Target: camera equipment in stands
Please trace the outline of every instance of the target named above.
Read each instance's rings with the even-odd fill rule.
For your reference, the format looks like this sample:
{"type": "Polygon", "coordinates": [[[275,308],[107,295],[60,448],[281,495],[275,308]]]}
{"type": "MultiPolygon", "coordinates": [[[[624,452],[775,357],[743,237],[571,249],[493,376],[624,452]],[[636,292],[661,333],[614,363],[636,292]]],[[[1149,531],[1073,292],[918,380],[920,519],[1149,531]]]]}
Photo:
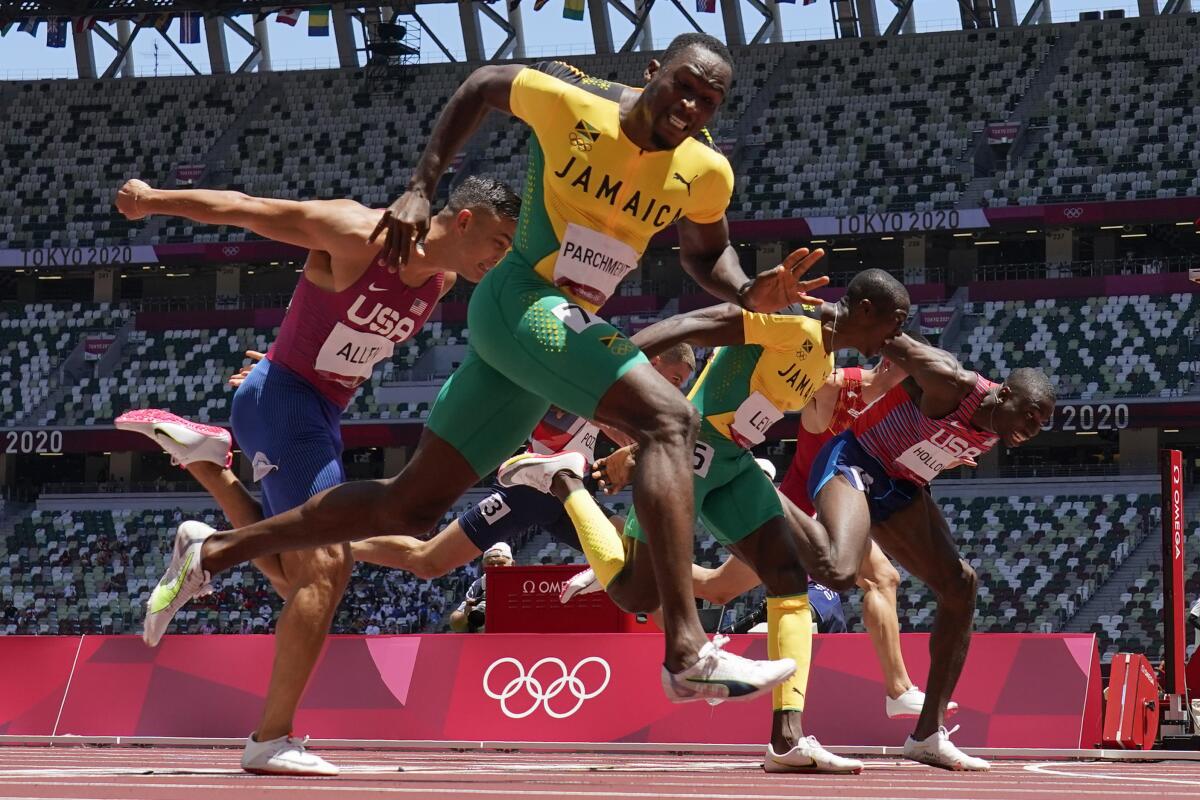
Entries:
{"type": "Polygon", "coordinates": [[[398,17],[393,17],[392,21],[375,23],[367,27],[367,35],[366,47],[368,68],[390,68],[402,66],[419,60],[420,52],[420,35],[418,26],[398,22],[398,17]]]}

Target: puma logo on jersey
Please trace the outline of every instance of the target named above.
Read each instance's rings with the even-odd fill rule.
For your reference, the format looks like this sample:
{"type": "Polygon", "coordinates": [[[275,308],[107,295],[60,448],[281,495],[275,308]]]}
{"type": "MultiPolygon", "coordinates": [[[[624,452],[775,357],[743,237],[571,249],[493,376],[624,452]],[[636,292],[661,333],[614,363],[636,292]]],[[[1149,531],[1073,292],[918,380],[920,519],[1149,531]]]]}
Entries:
{"type": "Polygon", "coordinates": [[[363,314],[362,310],[367,302],[367,296],[359,295],[355,302],[347,312],[347,318],[353,323],[379,335],[401,341],[407,339],[416,329],[415,321],[392,308],[376,302],[369,313],[363,314]]]}
{"type": "Polygon", "coordinates": [[[690,180],[684,178],[679,172],[675,172],[673,176],[674,179],[685,185],[689,197],[691,196],[692,184],[698,176],[698,174],[693,176],[690,180]]]}

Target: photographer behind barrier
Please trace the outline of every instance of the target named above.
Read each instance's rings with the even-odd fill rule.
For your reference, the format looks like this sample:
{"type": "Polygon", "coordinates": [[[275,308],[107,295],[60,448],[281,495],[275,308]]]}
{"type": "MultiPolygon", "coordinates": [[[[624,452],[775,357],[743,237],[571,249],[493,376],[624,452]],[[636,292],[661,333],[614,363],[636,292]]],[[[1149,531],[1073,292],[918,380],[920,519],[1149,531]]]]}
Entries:
{"type": "MultiPolygon", "coordinates": [[[[451,630],[455,632],[480,632],[484,629],[486,610],[486,574],[482,574],[467,590],[465,599],[451,615],[449,623],[451,630]]],[[[482,554],[483,567],[496,566],[511,566],[514,562],[510,546],[503,541],[493,545],[482,554]]]]}

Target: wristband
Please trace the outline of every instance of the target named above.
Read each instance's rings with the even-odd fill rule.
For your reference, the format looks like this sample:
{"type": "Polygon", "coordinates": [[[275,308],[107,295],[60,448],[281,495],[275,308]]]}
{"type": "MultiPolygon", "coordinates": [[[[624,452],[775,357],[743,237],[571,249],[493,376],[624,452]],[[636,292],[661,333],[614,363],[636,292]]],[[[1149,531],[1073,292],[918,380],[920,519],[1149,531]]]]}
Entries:
{"type": "Polygon", "coordinates": [[[745,305],[744,296],[746,292],[754,283],[756,279],[749,279],[739,287],[736,293],[736,298],[738,305],[747,310],[751,310],[745,305]]]}

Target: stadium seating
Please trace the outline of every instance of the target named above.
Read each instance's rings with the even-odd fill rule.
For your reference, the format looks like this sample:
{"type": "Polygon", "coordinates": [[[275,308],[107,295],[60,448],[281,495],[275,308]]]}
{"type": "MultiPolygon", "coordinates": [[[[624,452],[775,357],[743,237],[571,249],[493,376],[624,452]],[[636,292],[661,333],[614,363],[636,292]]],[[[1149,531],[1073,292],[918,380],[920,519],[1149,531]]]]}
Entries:
{"type": "MultiPolygon", "coordinates": [[[[985,123],[1008,120],[1022,100],[1032,109],[1026,143],[998,168],[996,184],[982,192],[985,205],[1196,195],[1200,190],[1200,89],[1191,77],[1200,65],[1196,15],[1177,14],[1146,19],[921,35],[734,47],[738,76],[728,102],[709,127],[715,140],[737,156],[733,218],[778,218],[801,214],[819,216],[953,207],[974,177],[973,147],[985,123]],[[1067,30],[1075,31],[1064,63],[1027,99],[1031,83],[1067,30]]],[[[171,187],[177,165],[205,165],[205,184],[294,199],[348,197],[380,207],[395,196],[424,141],[412,131],[425,131],[471,67],[458,63],[408,68],[398,90],[375,85],[359,70],[325,70],[224,76],[98,81],[38,81],[12,84],[1,143],[7,156],[0,168],[0,202],[20,212],[0,223],[0,237],[15,247],[239,240],[253,235],[179,220],[130,224],[111,211],[111,196],[123,178],[138,176],[171,187]],[[86,124],[84,141],[74,134],[86,124]]],[[[526,160],[527,131],[518,123],[492,114],[456,168],[493,173],[519,187],[526,160]]],[[[647,53],[572,56],[569,60],[598,79],[640,84],[647,53]]]]}
{"type": "Polygon", "coordinates": [[[996,191],[988,190],[984,195],[995,206],[1079,201],[1124,200],[1198,195],[1200,180],[1195,168],[1200,159],[1200,88],[1192,78],[1200,67],[1200,48],[1195,47],[1200,25],[1197,15],[1170,15],[1083,28],[1066,63],[1061,67],[1036,117],[1030,120],[1032,141],[1028,152],[1004,172],[996,191]]]}
{"type": "MultiPolygon", "coordinates": [[[[57,384],[56,375],[65,358],[80,344],[85,334],[91,331],[114,333],[133,317],[128,310],[108,304],[61,304],[35,303],[26,305],[9,305],[0,310],[0,407],[6,410],[2,423],[41,423],[48,420],[29,418],[43,403],[57,384]]],[[[49,420],[56,416],[51,409],[49,420]]]]}
{"type": "Polygon", "coordinates": [[[952,207],[970,178],[969,145],[986,122],[1006,119],[1052,45],[1055,33],[1042,29],[1009,30],[906,38],[797,44],[789,79],[783,81],[754,130],[763,141],[749,163],[740,165],[738,184],[739,215],[752,219],[791,215],[834,216],[890,210],[927,210],[952,207]]]}
{"type": "MultiPolygon", "coordinates": [[[[1082,494],[1078,495],[979,497],[946,497],[938,501],[963,555],[979,575],[979,593],[974,630],[985,632],[1047,632],[1060,630],[1148,534],[1156,530],[1158,495],[1125,494],[1082,494]]],[[[907,630],[930,630],[935,612],[935,601],[926,586],[906,575],[899,592],[902,626],[907,630]]],[[[850,592],[848,618],[853,628],[861,631],[861,592],[850,592]]],[[[1102,652],[1113,652],[1112,644],[1102,635],[1102,652]]]]}
{"type": "Polygon", "coordinates": [[[1200,351],[1193,346],[1197,330],[1194,294],[1179,293],[1168,296],[1115,296],[1074,300],[1001,301],[969,304],[967,311],[974,323],[959,347],[963,361],[997,380],[1016,367],[1044,367],[1054,374],[1060,397],[1094,398],[1159,396],[1168,397],[1194,392],[1200,372],[1200,351]]]}
{"type": "MultiPolygon", "coordinates": [[[[140,633],[143,615],[142,605],[165,568],[168,544],[184,514],[159,510],[34,512],[14,524],[11,535],[0,541],[0,634],[111,633],[140,633]]],[[[385,632],[413,632],[439,629],[443,615],[455,607],[479,568],[472,564],[435,581],[419,581],[402,572],[359,563],[334,621],[335,632],[362,633],[371,625],[385,632]]],[[[221,576],[215,594],[193,602],[177,618],[173,631],[188,633],[214,632],[229,633],[268,632],[281,603],[264,578],[247,565],[221,576]]],[[[201,520],[217,527],[229,527],[218,510],[188,513],[187,518],[201,520]]]]}
{"type": "MultiPolygon", "coordinates": [[[[1120,607],[1099,617],[1090,629],[1097,634],[1106,645],[1107,654],[1118,652],[1142,652],[1157,656],[1161,651],[1164,633],[1163,610],[1163,575],[1161,558],[1152,557],[1148,566],[1125,587],[1120,599],[1120,607]]],[[[1200,594],[1200,550],[1191,545],[1195,537],[1188,537],[1185,553],[1185,597],[1180,601],[1188,605],[1200,594]]],[[[1200,525],[1200,515],[1192,504],[1192,513],[1186,517],[1185,531],[1195,531],[1200,525]]],[[[1157,551],[1158,544],[1146,543],[1157,551]]]]}
{"type": "Polygon", "coordinates": [[[0,240],[12,241],[11,247],[72,246],[102,244],[127,244],[137,225],[114,213],[112,199],[117,187],[127,178],[140,177],[166,186],[176,165],[202,163],[216,141],[246,104],[238,81],[225,78],[158,78],[102,81],[39,81],[20,84],[5,110],[5,123],[0,139],[6,155],[0,166],[0,206],[14,211],[0,226],[0,240]]]}

